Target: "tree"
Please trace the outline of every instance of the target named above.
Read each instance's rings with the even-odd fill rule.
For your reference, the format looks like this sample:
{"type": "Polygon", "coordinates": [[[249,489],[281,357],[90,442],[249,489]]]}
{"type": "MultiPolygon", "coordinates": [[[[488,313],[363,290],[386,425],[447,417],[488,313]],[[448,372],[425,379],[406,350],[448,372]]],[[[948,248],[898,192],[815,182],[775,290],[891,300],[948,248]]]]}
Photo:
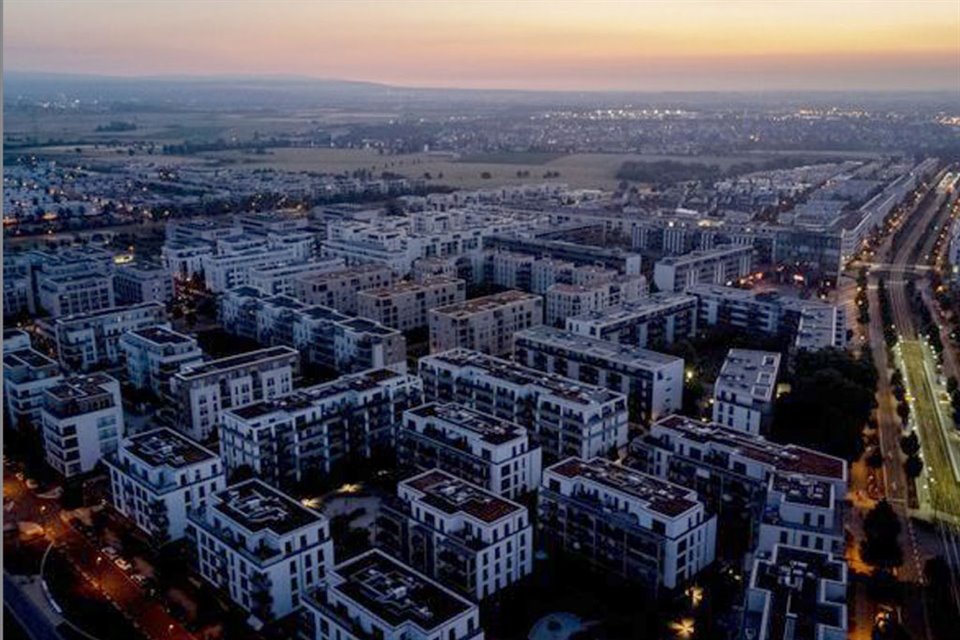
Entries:
{"type": "Polygon", "coordinates": [[[901,565],[903,561],[903,552],[899,542],[899,536],[901,532],[901,524],[898,517],[889,503],[883,498],[864,518],[864,532],[865,538],[861,544],[861,553],[866,561],[883,569],[891,569],[901,565]]]}
{"type": "Polygon", "coordinates": [[[877,469],[882,468],[884,460],[883,456],[879,448],[874,448],[868,456],[867,456],[865,461],[868,466],[873,469],[877,469]]]}
{"type": "Polygon", "coordinates": [[[901,449],[907,457],[914,456],[920,451],[920,443],[915,431],[911,431],[908,435],[901,437],[900,444],[901,449]]]}
{"type": "Polygon", "coordinates": [[[896,409],[897,413],[901,420],[904,425],[906,425],[909,417],[910,413],[909,405],[905,402],[899,402],[896,409]]]}
{"type": "Polygon", "coordinates": [[[912,480],[919,477],[923,468],[923,463],[920,457],[916,455],[911,455],[905,462],[903,466],[906,474],[912,480]]]}

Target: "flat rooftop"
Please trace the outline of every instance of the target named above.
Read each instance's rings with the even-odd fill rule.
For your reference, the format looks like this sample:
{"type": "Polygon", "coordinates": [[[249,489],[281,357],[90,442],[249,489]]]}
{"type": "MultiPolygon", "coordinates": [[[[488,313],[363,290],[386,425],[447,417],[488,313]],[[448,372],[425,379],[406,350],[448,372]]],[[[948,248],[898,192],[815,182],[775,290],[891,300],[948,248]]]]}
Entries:
{"type": "Polygon", "coordinates": [[[403,481],[402,483],[422,493],[421,502],[448,514],[462,513],[485,523],[493,523],[507,516],[521,511],[523,507],[519,504],[503,498],[442,471],[434,469],[403,481]]]}
{"type": "Polygon", "coordinates": [[[268,530],[280,535],[286,534],[308,525],[320,522],[324,519],[320,514],[305,507],[285,494],[257,479],[251,479],[216,493],[212,508],[247,530],[253,532],[268,530]]]}
{"type": "MultiPolygon", "coordinates": [[[[819,627],[847,628],[845,588],[843,599],[828,600],[822,586],[825,581],[846,585],[847,579],[847,570],[844,562],[824,552],[776,544],[772,557],[768,560],[756,560],[750,579],[750,588],[768,592],[769,613],[765,638],[779,638],[788,637],[787,626],[791,627],[789,636],[798,640],[817,640],[819,627]]],[[[748,613],[745,626],[760,631],[761,618],[748,613]]]]}
{"type": "Polygon", "coordinates": [[[3,361],[5,366],[13,368],[21,366],[25,366],[32,369],[37,369],[47,367],[58,367],[55,361],[41,353],[30,348],[24,348],[16,351],[5,353],[3,357],[3,361]]]}
{"type": "Polygon", "coordinates": [[[527,436],[526,429],[512,422],[453,403],[442,404],[434,403],[429,403],[409,410],[411,414],[426,418],[435,418],[459,430],[468,432],[477,436],[483,441],[498,445],[504,444],[527,436]]]}
{"type": "Polygon", "coordinates": [[[515,334],[515,344],[519,346],[526,344],[537,344],[573,352],[585,358],[605,360],[637,368],[657,368],[683,362],[682,358],[642,348],[589,337],[569,331],[543,325],[520,331],[515,334]]]}
{"type": "Polygon", "coordinates": [[[189,336],[180,333],[168,328],[160,326],[152,326],[133,330],[128,332],[147,341],[160,345],[184,344],[196,341],[189,336]]]}
{"type": "Polygon", "coordinates": [[[151,467],[166,466],[173,469],[178,469],[216,458],[216,454],[192,441],[180,434],[168,428],[160,428],[135,435],[126,439],[122,445],[123,450],[141,460],[151,467]]]}
{"type": "Polygon", "coordinates": [[[576,458],[570,458],[550,467],[546,470],[570,478],[581,478],[614,489],[642,502],[646,508],[671,518],[677,517],[699,506],[695,492],[684,487],[671,483],[602,458],[596,458],[586,461],[576,458]]]}
{"type": "Polygon", "coordinates": [[[523,387],[527,386],[542,389],[560,398],[583,405],[602,404],[617,400],[622,395],[605,388],[576,381],[558,375],[541,372],[510,361],[467,349],[459,348],[421,358],[421,362],[435,361],[461,368],[472,368],[516,386],[523,387]]]}
{"type": "Polygon", "coordinates": [[[257,402],[246,406],[228,410],[233,414],[244,420],[253,420],[277,412],[293,412],[307,408],[319,402],[351,392],[364,392],[375,388],[384,382],[406,376],[387,369],[377,369],[354,374],[344,375],[334,380],[309,387],[298,389],[288,395],[270,400],[257,402]]]}
{"type": "Polygon", "coordinates": [[[474,608],[473,604],[458,596],[379,550],[375,549],[341,564],[333,570],[344,582],[330,587],[392,627],[397,627],[405,623],[412,623],[429,633],[474,608]]]}
{"type": "Polygon", "coordinates": [[[177,373],[176,377],[188,380],[219,372],[250,365],[269,360],[282,358],[299,357],[299,352],[289,347],[278,346],[248,352],[200,364],[187,366],[177,373]]]}
{"type": "Polygon", "coordinates": [[[434,276],[418,282],[412,281],[399,281],[391,285],[375,289],[361,291],[357,294],[364,296],[386,299],[397,295],[414,293],[430,290],[434,288],[444,287],[465,282],[459,279],[439,276],[434,276]]]}
{"type": "Polygon", "coordinates": [[[162,315],[165,315],[165,306],[159,302],[152,301],[132,305],[111,307],[91,312],[58,317],[55,321],[56,324],[61,324],[108,318],[115,315],[126,314],[149,309],[154,309],[162,315]]]}
{"type": "Polygon", "coordinates": [[[661,292],[649,296],[641,300],[631,302],[627,302],[601,310],[591,311],[574,317],[580,321],[587,321],[599,323],[613,323],[642,318],[651,314],[687,309],[696,309],[697,300],[694,296],[667,292],[661,292]]]}
{"type": "Polygon", "coordinates": [[[653,427],[662,426],[679,432],[685,439],[703,444],[713,444],[727,449],[743,457],[771,467],[777,471],[784,473],[798,473],[845,481],[847,477],[846,464],[844,460],[796,445],[775,443],[758,436],[753,436],[729,429],[717,424],[700,422],[680,415],[672,415],[655,422],[653,427]]]}
{"type": "Polygon", "coordinates": [[[542,303],[542,296],[517,290],[509,290],[502,292],[477,298],[437,308],[432,311],[439,314],[457,317],[466,317],[478,313],[490,311],[514,304],[530,301],[538,301],[542,303]]]}
{"type": "Polygon", "coordinates": [[[684,254],[667,256],[657,261],[657,265],[677,266],[687,264],[694,264],[698,262],[725,258],[734,255],[753,252],[753,247],[749,245],[724,245],[717,248],[696,250],[684,254]]]}
{"type": "Polygon", "coordinates": [[[112,395],[104,387],[104,385],[115,382],[115,379],[103,373],[95,372],[90,374],[78,375],[63,379],[60,383],[46,389],[45,392],[53,396],[59,401],[64,402],[72,400],[79,400],[104,395],[112,395]]]}
{"type": "Polygon", "coordinates": [[[716,381],[717,388],[722,388],[749,395],[753,399],[764,402],[772,401],[781,359],[780,353],[755,350],[741,349],[730,349],[716,381]]]}
{"type": "Polygon", "coordinates": [[[804,476],[800,474],[788,474],[776,473],[771,478],[771,486],[773,490],[783,494],[785,501],[789,503],[812,506],[823,508],[829,508],[833,502],[832,486],[828,482],[804,476]]]}

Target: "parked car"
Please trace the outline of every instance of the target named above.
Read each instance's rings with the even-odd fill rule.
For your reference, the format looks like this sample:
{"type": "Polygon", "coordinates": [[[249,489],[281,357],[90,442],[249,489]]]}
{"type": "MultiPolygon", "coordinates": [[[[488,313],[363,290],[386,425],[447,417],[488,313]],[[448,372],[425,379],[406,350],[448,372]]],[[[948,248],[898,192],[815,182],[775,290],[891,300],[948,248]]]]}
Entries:
{"type": "Polygon", "coordinates": [[[119,552],[114,548],[110,546],[104,546],[101,550],[104,556],[112,560],[119,558],[119,552]]]}
{"type": "Polygon", "coordinates": [[[148,581],[148,578],[142,574],[136,573],[131,576],[131,580],[136,584],[142,588],[145,587],[148,581]]]}
{"type": "Polygon", "coordinates": [[[133,565],[129,561],[121,557],[119,557],[114,560],[114,564],[120,569],[125,572],[129,572],[133,569],[133,565]]]}

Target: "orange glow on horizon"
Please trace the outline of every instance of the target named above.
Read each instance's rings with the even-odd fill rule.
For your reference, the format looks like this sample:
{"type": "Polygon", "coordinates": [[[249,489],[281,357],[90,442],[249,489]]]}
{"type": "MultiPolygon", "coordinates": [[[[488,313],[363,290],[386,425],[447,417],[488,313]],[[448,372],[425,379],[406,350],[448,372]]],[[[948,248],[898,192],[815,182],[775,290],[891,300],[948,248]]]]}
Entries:
{"type": "Polygon", "coordinates": [[[955,0],[839,0],[828,2],[805,0],[688,0],[632,2],[355,2],[183,0],[154,1],[114,0],[8,0],[5,4],[3,45],[7,69],[127,75],[286,74],[427,86],[555,89],[960,88],[960,7],[955,0]]]}

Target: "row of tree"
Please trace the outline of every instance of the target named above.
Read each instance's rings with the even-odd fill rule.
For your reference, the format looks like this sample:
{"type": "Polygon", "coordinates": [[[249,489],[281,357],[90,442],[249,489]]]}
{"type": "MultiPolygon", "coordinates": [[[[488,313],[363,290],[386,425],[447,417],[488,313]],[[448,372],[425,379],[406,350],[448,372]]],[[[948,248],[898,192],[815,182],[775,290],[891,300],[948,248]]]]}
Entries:
{"type": "Polygon", "coordinates": [[[868,280],[866,267],[861,267],[858,273],[857,280],[857,291],[855,301],[858,311],[857,321],[863,325],[869,324],[870,320],[868,292],[868,280]]]}

